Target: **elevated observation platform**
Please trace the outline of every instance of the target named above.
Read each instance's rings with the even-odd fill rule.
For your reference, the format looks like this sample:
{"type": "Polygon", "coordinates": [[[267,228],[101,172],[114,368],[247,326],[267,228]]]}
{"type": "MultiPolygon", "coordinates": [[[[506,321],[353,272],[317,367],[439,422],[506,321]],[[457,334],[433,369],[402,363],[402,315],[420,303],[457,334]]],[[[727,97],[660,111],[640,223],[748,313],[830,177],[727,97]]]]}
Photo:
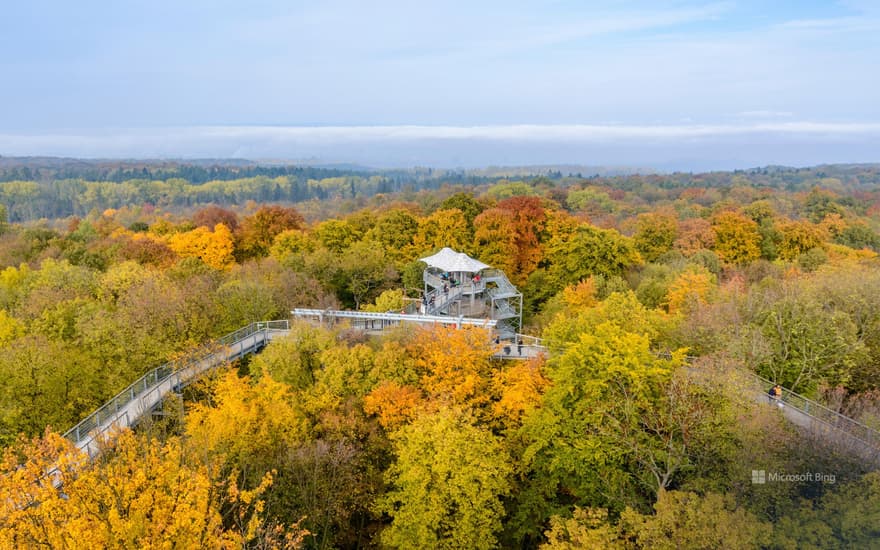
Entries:
{"type": "Polygon", "coordinates": [[[499,339],[517,344],[516,338],[522,327],[522,295],[503,272],[467,255],[444,247],[439,253],[420,259],[428,265],[423,274],[424,288],[419,313],[437,316],[454,316],[496,320],[495,330],[499,339]]]}

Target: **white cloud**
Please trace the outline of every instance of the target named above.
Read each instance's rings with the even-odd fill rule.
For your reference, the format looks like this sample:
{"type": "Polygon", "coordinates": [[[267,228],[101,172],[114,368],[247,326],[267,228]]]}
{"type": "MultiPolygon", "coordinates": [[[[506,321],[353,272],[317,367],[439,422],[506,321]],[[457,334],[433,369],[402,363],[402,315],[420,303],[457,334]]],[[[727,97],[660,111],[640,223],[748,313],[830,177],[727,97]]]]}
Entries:
{"type": "MultiPolygon", "coordinates": [[[[538,141],[598,141],[626,139],[671,139],[758,134],[858,135],[880,133],[880,123],[836,123],[802,121],[795,122],[740,124],[640,125],[541,125],[535,124],[468,126],[423,126],[419,125],[299,127],[235,126],[194,128],[185,130],[183,134],[208,139],[271,139],[323,143],[363,141],[400,141],[437,139],[444,140],[469,139],[506,141],[513,140],[538,141]]],[[[774,116],[788,116],[783,113],[774,116]]]]}
{"type": "Polygon", "coordinates": [[[507,143],[609,143],[696,140],[710,140],[759,136],[783,139],[803,137],[814,139],[859,139],[880,137],[880,123],[871,122],[857,123],[815,122],[807,121],[771,122],[743,124],[613,125],[532,125],[438,126],[403,125],[399,126],[329,126],[325,127],[267,126],[215,126],[175,128],[132,129],[108,131],[34,134],[0,134],[0,152],[7,155],[79,155],[83,156],[182,157],[197,155],[234,156],[237,151],[250,151],[254,157],[285,147],[307,148],[312,147],[327,148],[350,144],[405,145],[433,140],[507,143]]]}

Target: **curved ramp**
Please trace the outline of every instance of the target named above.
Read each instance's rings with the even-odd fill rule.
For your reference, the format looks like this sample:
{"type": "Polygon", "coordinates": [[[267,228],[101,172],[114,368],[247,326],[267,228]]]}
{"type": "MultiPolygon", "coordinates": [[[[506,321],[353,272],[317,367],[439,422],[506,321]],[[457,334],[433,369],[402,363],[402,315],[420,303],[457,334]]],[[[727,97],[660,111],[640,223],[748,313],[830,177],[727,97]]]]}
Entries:
{"type": "Polygon", "coordinates": [[[274,338],[288,334],[290,329],[288,320],[253,323],[210,343],[199,351],[182,360],[169,362],[147,373],[65,433],[64,436],[91,457],[98,453],[100,436],[112,428],[132,427],[144,416],[156,408],[169,393],[176,392],[190,383],[203,373],[218,366],[261,350],[274,338]]]}

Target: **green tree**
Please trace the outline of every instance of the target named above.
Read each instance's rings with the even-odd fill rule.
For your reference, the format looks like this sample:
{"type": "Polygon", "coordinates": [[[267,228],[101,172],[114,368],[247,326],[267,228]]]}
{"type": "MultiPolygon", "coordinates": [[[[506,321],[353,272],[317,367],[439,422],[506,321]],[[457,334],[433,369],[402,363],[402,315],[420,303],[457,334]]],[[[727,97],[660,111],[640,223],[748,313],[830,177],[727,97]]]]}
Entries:
{"type": "Polygon", "coordinates": [[[666,252],[670,250],[677,236],[677,222],[673,216],[661,213],[640,214],[637,220],[637,228],[633,238],[635,246],[645,260],[650,262],[654,261],[666,252]]]}
{"type": "Polygon", "coordinates": [[[27,335],[12,341],[8,347],[0,348],[0,376],[5,381],[0,387],[0,446],[11,443],[20,432],[33,437],[43,432],[48,425],[62,431],[69,428],[99,404],[109,392],[104,377],[104,369],[87,355],[72,348],[37,335],[27,335]]]}
{"type": "Polygon", "coordinates": [[[347,221],[331,219],[322,222],[317,225],[314,230],[314,236],[320,243],[328,249],[338,254],[352,245],[358,239],[355,230],[347,221]]]}
{"type": "Polygon", "coordinates": [[[393,521],[381,534],[383,543],[393,548],[486,549],[495,547],[504,511],[501,498],[509,493],[512,467],[500,440],[488,430],[475,426],[462,414],[449,410],[442,410],[434,414],[422,416],[392,435],[397,459],[386,475],[391,489],[377,501],[377,510],[388,514],[393,521]]]}
{"type": "Polygon", "coordinates": [[[547,258],[550,264],[549,271],[556,283],[557,290],[585,279],[592,275],[615,276],[623,274],[625,269],[641,262],[641,258],[630,239],[621,235],[617,231],[600,229],[587,224],[582,224],[570,235],[551,235],[551,239],[547,246],[547,258]]]}
{"type": "Polygon", "coordinates": [[[654,506],[655,515],[643,515],[628,508],[621,516],[621,528],[627,537],[635,540],[635,547],[654,550],[701,549],[710,550],[719,548],[746,549],[765,547],[772,541],[772,525],[761,521],[754,515],[736,504],[732,497],[711,493],[701,496],[691,492],[661,491],[654,506]]]}
{"type": "Polygon", "coordinates": [[[383,250],[375,248],[366,242],[360,241],[345,251],[340,260],[340,266],[346,282],[346,288],[353,300],[355,308],[359,308],[361,304],[368,302],[376,297],[384,290],[398,280],[398,273],[390,263],[383,250]]]}
{"type": "Polygon", "coordinates": [[[412,252],[413,239],[419,230],[419,221],[407,211],[402,209],[394,209],[385,213],[378,218],[375,225],[367,232],[367,239],[380,244],[387,254],[396,261],[411,260],[418,251],[412,252]]]}
{"type": "Polygon", "coordinates": [[[872,472],[864,475],[861,479],[848,483],[839,489],[825,495],[821,502],[820,516],[831,529],[835,537],[844,547],[857,548],[865,548],[875,545],[880,536],[880,473],[872,472]]]}
{"type": "Polygon", "coordinates": [[[484,208],[480,203],[475,200],[472,194],[464,192],[460,192],[452,195],[444,200],[441,204],[441,209],[459,209],[463,214],[471,231],[473,230],[474,219],[483,212],[484,208]]]}
{"type": "Polygon", "coordinates": [[[492,199],[498,200],[502,200],[518,196],[531,196],[536,194],[535,190],[528,184],[522,181],[515,181],[511,182],[506,180],[499,180],[497,184],[492,185],[486,192],[486,196],[492,199]]]}
{"type": "Polygon", "coordinates": [[[528,443],[523,457],[530,481],[521,495],[515,520],[526,533],[555,513],[560,513],[559,501],[620,510],[626,504],[642,506],[657,488],[669,484],[687,460],[689,450],[682,438],[681,424],[676,421],[664,426],[660,418],[664,409],[664,388],[671,382],[673,370],[682,363],[682,354],[676,354],[670,359],[661,358],[651,352],[647,336],[623,331],[613,323],[607,322],[582,333],[548,363],[548,375],[552,384],[545,394],[541,406],[525,416],[522,433],[528,443]],[[655,419],[643,424],[649,416],[655,419]]]}
{"type": "Polygon", "coordinates": [[[269,347],[251,361],[249,370],[256,378],[266,373],[274,379],[289,385],[295,390],[303,390],[315,383],[317,369],[321,369],[320,354],[334,345],[333,334],[325,329],[312,326],[307,323],[296,323],[291,326],[291,332],[287,337],[273,341],[269,347]]]}
{"type": "Polygon", "coordinates": [[[849,383],[851,369],[865,360],[865,348],[858,336],[856,327],[846,312],[830,310],[813,296],[804,293],[795,285],[790,285],[782,289],[783,295],[763,308],[752,323],[750,335],[743,344],[744,359],[757,367],[759,373],[793,391],[811,394],[821,382],[833,385],[849,383]]]}

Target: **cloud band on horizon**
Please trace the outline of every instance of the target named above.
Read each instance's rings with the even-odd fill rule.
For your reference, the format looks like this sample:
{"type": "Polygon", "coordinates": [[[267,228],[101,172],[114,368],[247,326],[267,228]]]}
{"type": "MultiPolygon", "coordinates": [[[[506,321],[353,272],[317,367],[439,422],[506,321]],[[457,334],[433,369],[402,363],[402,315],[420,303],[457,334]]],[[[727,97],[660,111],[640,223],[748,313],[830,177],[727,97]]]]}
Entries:
{"type": "MultiPolygon", "coordinates": [[[[599,154],[590,153],[589,158],[570,158],[592,149],[619,152],[611,155],[614,162],[637,163],[643,159],[653,163],[682,157],[681,151],[701,147],[717,146],[720,150],[763,142],[796,148],[805,142],[812,145],[852,143],[862,147],[880,142],[880,122],[770,121],[728,124],[629,125],[606,124],[433,126],[423,125],[347,126],[208,126],[69,130],[44,133],[0,134],[0,154],[12,156],[67,156],[97,158],[274,158],[289,159],[318,158],[336,162],[358,162],[373,165],[429,164],[448,166],[489,164],[507,160],[504,151],[516,151],[523,163],[541,162],[543,157],[528,158],[530,149],[556,149],[560,152],[550,161],[594,162],[599,154]],[[640,149],[648,148],[656,154],[650,157],[641,157],[640,149]],[[481,146],[488,152],[482,163],[479,154],[481,146]],[[665,157],[657,151],[660,147],[669,150],[665,157]],[[456,151],[443,156],[444,147],[456,151]]],[[[836,162],[840,159],[816,158],[812,163],[836,162]]]]}

